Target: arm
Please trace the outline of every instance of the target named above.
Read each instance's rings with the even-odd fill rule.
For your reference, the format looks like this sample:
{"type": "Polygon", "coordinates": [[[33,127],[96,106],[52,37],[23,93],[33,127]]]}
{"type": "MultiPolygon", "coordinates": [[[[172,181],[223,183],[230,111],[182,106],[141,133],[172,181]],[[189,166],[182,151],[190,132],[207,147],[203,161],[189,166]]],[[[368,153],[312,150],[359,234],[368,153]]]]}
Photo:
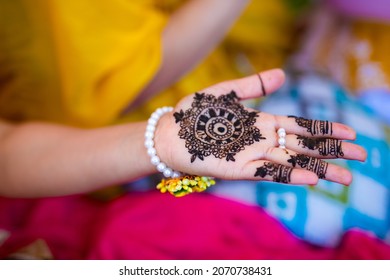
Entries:
{"type": "Polygon", "coordinates": [[[30,197],[42,196],[63,195],[93,191],[101,187],[133,180],[142,176],[155,172],[154,166],[150,164],[149,158],[143,145],[146,123],[136,123],[104,128],[86,130],[43,123],[28,123],[20,125],[13,125],[0,121],[0,195],[30,197]]]}
{"type": "Polygon", "coordinates": [[[163,61],[161,67],[154,78],[150,83],[139,95],[129,109],[135,108],[154,94],[174,83],[198,63],[221,41],[228,30],[241,13],[250,0],[235,0],[231,1],[219,0],[194,0],[188,2],[176,11],[171,17],[163,33],[163,61]]]}

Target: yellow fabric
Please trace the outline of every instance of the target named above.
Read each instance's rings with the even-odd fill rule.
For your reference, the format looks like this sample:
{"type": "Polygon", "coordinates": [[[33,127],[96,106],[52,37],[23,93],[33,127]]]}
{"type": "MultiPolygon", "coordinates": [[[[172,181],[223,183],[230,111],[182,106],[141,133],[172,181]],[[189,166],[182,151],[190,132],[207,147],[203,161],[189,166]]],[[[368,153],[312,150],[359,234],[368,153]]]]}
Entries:
{"type": "Polygon", "coordinates": [[[328,32],[321,34],[320,39],[321,43],[317,49],[315,49],[312,62],[316,69],[329,75],[339,82],[353,94],[358,94],[363,91],[371,89],[385,89],[390,90],[390,58],[388,54],[390,47],[390,24],[385,22],[378,22],[370,20],[353,18],[348,18],[350,20],[338,21],[338,25],[331,27],[328,32]]]}
{"type": "Polygon", "coordinates": [[[233,27],[228,36],[228,44],[236,48],[251,54],[251,57],[261,57],[261,60],[255,58],[254,65],[262,68],[272,66],[270,67],[280,66],[284,63],[285,57],[292,47],[296,16],[286,4],[286,1],[252,1],[251,3],[237,23],[233,27]]]}
{"type": "Polygon", "coordinates": [[[32,120],[43,120],[88,127],[100,126],[113,123],[146,119],[155,108],[165,105],[173,105],[184,96],[214,83],[270,68],[282,66],[290,42],[293,17],[283,1],[253,1],[239,21],[233,28],[224,43],[197,67],[178,82],[127,116],[119,118],[121,112],[153,77],[161,64],[161,35],[169,14],[186,1],[180,0],[85,0],[79,1],[57,0],[0,0],[0,117],[15,121],[32,120]]]}
{"type": "MultiPolygon", "coordinates": [[[[137,121],[142,120],[146,118],[157,108],[164,105],[174,106],[180,99],[186,95],[206,87],[222,81],[252,74],[256,72],[272,68],[282,67],[287,56],[293,48],[294,23],[296,19],[296,15],[287,6],[285,0],[277,0],[273,1],[252,1],[239,19],[233,26],[223,43],[193,70],[172,86],[165,90],[131,114],[123,118],[118,122],[137,121]]],[[[160,9],[167,12],[171,12],[187,1],[179,0],[154,0],[156,5],[160,9]]]]}
{"type": "Polygon", "coordinates": [[[367,57],[358,57],[351,47],[347,57],[348,67],[348,76],[345,81],[346,85],[353,90],[357,91],[375,88],[385,88],[390,89],[390,59],[389,55],[390,45],[390,23],[384,23],[364,21],[356,21],[352,23],[352,39],[354,44],[364,43],[367,47],[367,57]],[[363,72],[362,71],[362,67],[370,67],[370,77],[363,72]]]}
{"type": "MultiPolygon", "coordinates": [[[[161,35],[169,14],[186,1],[180,0],[0,0],[0,117],[12,121],[40,120],[86,127],[93,127],[122,122],[144,120],[159,106],[174,105],[184,96],[221,81],[235,78],[268,68],[281,67],[289,42],[287,32],[291,27],[291,18],[283,4],[283,0],[277,1],[253,1],[238,24],[232,30],[225,42],[197,67],[179,81],[127,116],[120,116],[123,110],[152,79],[161,65],[161,35]],[[242,57],[246,57],[248,61],[243,63],[242,57]]],[[[94,197],[109,199],[121,193],[114,187],[94,193],[94,197]]]]}
{"type": "Polygon", "coordinates": [[[117,0],[103,1],[88,0],[76,1],[54,0],[0,0],[0,81],[0,116],[7,119],[17,121],[33,119],[45,120],[90,127],[111,123],[126,106],[155,74],[161,62],[161,33],[167,18],[146,1],[117,0]]]}

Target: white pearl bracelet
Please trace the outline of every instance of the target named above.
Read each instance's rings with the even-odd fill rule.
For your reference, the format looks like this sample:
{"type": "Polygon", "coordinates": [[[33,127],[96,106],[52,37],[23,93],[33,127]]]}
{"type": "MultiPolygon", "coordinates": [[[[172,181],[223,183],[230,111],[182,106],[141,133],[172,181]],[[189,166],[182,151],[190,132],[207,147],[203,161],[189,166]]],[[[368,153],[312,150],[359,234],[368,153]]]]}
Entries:
{"type": "Polygon", "coordinates": [[[161,107],[163,108],[158,108],[155,112],[151,114],[151,116],[148,121],[145,134],[145,145],[148,154],[151,158],[151,163],[156,166],[157,170],[163,173],[164,177],[176,178],[181,176],[181,172],[175,171],[170,168],[163,162],[160,159],[157,155],[157,151],[154,147],[154,135],[156,128],[156,126],[159,120],[164,114],[172,111],[174,107],[161,107]]]}
{"type": "Polygon", "coordinates": [[[278,140],[279,148],[286,149],[285,145],[286,143],[286,138],[285,140],[286,134],[286,132],[284,128],[279,128],[277,132],[279,137],[278,140]]]}

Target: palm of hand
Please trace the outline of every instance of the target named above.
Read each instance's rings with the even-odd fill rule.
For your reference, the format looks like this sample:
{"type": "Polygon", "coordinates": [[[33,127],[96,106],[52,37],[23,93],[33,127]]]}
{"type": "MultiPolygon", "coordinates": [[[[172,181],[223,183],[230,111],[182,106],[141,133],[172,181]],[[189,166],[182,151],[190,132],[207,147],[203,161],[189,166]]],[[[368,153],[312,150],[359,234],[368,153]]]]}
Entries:
{"type": "Polygon", "coordinates": [[[177,105],[173,113],[165,116],[156,133],[156,147],[162,157],[168,165],[183,173],[214,177],[233,180],[241,179],[252,180],[270,180],[284,183],[303,184],[315,184],[319,178],[333,181],[348,185],[352,179],[351,174],[345,168],[329,163],[319,158],[336,158],[341,157],[352,159],[365,160],[365,151],[360,147],[351,143],[343,142],[342,139],[353,139],[354,134],[353,130],[343,125],[326,121],[317,121],[294,117],[276,116],[246,108],[239,101],[239,96],[254,97],[255,93],[249,93],[238,86],[241,79],[235,82],[223,83],[186,97],[177,105]],[[286,127],[287,149],[278,147],[279,136],[276,131],[281,127],[286,127]]]}

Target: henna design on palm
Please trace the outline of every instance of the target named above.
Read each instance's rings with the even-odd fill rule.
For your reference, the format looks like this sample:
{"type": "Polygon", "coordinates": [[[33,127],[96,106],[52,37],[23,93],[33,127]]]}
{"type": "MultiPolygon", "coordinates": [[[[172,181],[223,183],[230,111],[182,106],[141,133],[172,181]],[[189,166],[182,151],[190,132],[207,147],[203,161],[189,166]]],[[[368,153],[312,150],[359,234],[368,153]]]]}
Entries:
{"type": "Polygon", "coordinates": [[[249,112],[239,103],[239,99],[233,90],[231,93],[217,97],[213,95],[202,93],[195,93],[194,99],[190,109],[174,113],[176,123],[180,123],[179,137],[185,140],[185,146],[191,155],[191,162],[193,162],[198,158],[203,161],[205,157],[212,155],[220,159],[224,158],[228,161],[235,161],[235,155],[246,147],[265,138],[261,134],[259,129],[254,125],[258,116],[258,112],[249,112]]]}

